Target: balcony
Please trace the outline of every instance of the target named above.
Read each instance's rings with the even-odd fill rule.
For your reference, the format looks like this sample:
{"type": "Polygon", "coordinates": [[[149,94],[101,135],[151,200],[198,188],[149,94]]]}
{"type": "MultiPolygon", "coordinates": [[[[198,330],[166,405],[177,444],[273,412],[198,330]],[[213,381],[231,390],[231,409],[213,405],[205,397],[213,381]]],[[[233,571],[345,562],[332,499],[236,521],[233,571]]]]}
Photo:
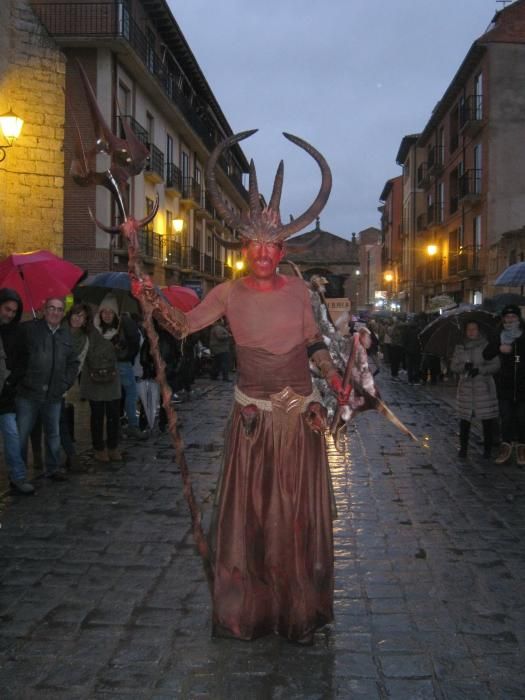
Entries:
{"type": "Polygon", "coordinates": [[[427,171],[429,175],[437,175],[441,173],[443,169],[444,165],[444,146],[434,146],[428,150],[427,171]]]}
{"type": "Polygon", "coordinates": [[[427,223],[427,215],[424,213],[417,215],[416,223],[416,227],[418,232],[424,231],[426,229],[427,223]]]}
{"type": "Polygon", "coordinates": [[[481,95],[470,95],[464,100],[460,106],[459,115],[459,125],[461,132],[473,135],[481,129],[484,123],[483,120],[483,101],[481,95]]]}
{"type": "Polygon", "coordinates": [[[223,277],[226,279],[232,279],[233,277],[233,269],[232,267],[225,264],[224,267],[223,273],[223,277]]]}
{"type": "Polygon", "coordinates": [[[126,120],[129,125],[140,142],[145,145],[149,147],[150,137],[148,132],[133,116],[129,115],[123,115],[120,119],[120,137],[125,139],[125,133],[122,126],[122,120],[126,120]]]}
{"type": "Polygon", "coordinates": [[[181,198],[184,203],[190,207],[197,208],[201,206],[202,188],[200,184],[193,177],[184,177],[182,180],[182,187],[181,198]]]}
{"type": "Polygon", "coordinates": [[[164,181],[164,155],[160,149],[153,144],[149,144],[149,148],[150,154],[144,173],[145,178],[154,184],[158,184],[164,181]]]}
{"type": "Polygon", "coordinates": [[[200,251],[196,248],[192,246],[184,246],[182,249],[182,255],[181,266],[185,269],[195,271],[201,271],[201,255],[200,251]]]}
{"type": "MultiPolygon", "coordinates": [[[[202,141],[210,152],[223,137],[208,113],[208,107],[194,92],[189,84],[175,67],[158,55],[130,11],[127,1],[97,2],[61,2],[53,3],[33,1],[30,5],[47,31],[60,46],[81,46],[108,45],[113,52],[118,50],[115,42],[131,50],[132,54],[138,58],[160,88],[182,114],[195,133],[202,141]]],[[[220,165],[244,200],[248,201],[248,194],[238,177],[232,175],[224,161],[220,159],[220,165]]]]}
{"type": "Polygon", "coordinates": [[[481,246],[470,245],[461,247],[455,255],[457,259],[457,274],[466,277],[477,277],[483,275],[483,259],[481,246]]]}
{"type": "Polygon", "coordinates": [[[164,264],[172,266],[180,266],[182,262],[182,246],[175,236],[169,235],[165,237],[164,258],[164,264]]]}
{"type": "Polygon", "coordinates": [[[435,223],[436,223],[437,209],[436,205],[432,204],[427,207],[426,222],[427,228],[431,226],[435,223]]]}
{"type": "Polygon", "coordinates": [[[152,260],[163,261],[163,235],[149,230],[143,229],[138,236],[140,250],[143,256],[152,260]]]}
{"type": "Polygon", "coordinates": [[[425,188],[429,184],[430,180],[428,169],[428,164],[425,162],[419,165],[417,169],[417,187],[425,188]]]}
{"type": "Polygon", "coordinates": [[[459,199],[466,201],[476,201],[480,199],[482,195],[482,171],[479,169],[469,169],[459,179],[459,199]]]}
{"type": "Polygon", "coordinates": [[[166,163],[166,172],[165,189],[167,194],[181,195],[182,191],[182,174],[179,168],[172,163],[166,163]]]}

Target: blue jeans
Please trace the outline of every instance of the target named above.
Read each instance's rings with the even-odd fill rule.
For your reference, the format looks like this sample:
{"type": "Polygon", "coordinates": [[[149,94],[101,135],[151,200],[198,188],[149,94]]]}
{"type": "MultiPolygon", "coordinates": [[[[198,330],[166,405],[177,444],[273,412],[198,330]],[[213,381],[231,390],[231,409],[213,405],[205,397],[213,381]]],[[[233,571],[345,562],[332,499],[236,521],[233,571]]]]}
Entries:
{"type": "Polygon", "coordinates": [[[0,414],[0,432],[2,433],[4,444],[4,457],[8,468],[11,481],[25,481],[27,477],[27,471],[26,464],[22,456],[21,445],[15,413],[7,413],[5,414],[0,414]]]}
{"type": "Polygon", "coordinates": [[[124,410],[128,420],[128,427],[138,427],[137,406],[137,392],[136,383],[133,366],[130,362],[118,362],[118,367],[120,378],[122,388],[124,392],[124,410]]]}
{"type": "Polygon", "coordinates": [[[45,440],[45,454],[46,472],[49,476],[60,467],[61,450],[60,429],[61,400],[57,402],[33,400],[17,397],[16,402],[17,420],[20,439],[22,456],[25,462],[27,458],[27,448],[29,437],[38,417],[41,417],[45,440]]]}

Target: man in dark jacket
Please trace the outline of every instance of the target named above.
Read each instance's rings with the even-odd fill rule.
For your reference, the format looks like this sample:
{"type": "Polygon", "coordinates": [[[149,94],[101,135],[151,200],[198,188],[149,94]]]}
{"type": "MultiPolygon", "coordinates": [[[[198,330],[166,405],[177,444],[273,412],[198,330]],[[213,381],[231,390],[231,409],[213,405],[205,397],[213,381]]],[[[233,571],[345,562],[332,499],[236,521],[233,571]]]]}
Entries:
{"type": "Polygon", "coordinates": [[[17,292],[8,288],[2,288],[0,292],[0,338],[5,354],[6,369],[9,373],[0,392],[0,431],[3,437],[4,445],[4,458],[9,471],[9,477],[12,487],[24,494],[34,494],[34,488],[27,480],[27,470],[25,461],[22,457],[20,440],[16,418],[15,397],[15,380],[12,371],[15,365],[16,351],[16,337],[22,312],[22,302],[17,292]]]}
{"type": "Polygon", "coordinates": [[[51,298],[45,301],[43,318],[22,324],[17,342],[17,360],[14,372],[17,383],[16,404],[17,419],[24,460],[27,453],[27,441],[38,417],[41,417],[44,431],[46,450],[46,477],[63,481],[66,477],[65,471],[60,467],[60,451],[61,447],[59,426],[62,396],[73,384],[77,376],[79,364],[78,358],[69,329],[66,325],[61,325],[64,314],[64,300],[60,298],[51,298]]]}

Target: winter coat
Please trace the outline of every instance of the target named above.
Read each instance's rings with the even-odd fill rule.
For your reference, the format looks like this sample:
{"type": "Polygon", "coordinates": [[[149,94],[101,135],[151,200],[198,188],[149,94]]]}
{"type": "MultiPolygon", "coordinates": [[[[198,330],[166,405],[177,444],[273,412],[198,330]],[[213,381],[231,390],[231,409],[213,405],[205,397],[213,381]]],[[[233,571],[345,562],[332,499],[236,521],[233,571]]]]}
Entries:
{"type": "Polygon", "coordinates": [[[501,364],[501,369],[496,378],[498,398],[503,400],[520,401],[525,401],[525,327],[522,335],[512,343],[512,352],[509,354],[500,352],[499,347],[501,343],[499,336],[490,343],[484,351],[484,357],[488,359],[499,356],[501,364]]]}
{"type": "Polygon", "coordinates": [[[117,358],[118,362],[128,362],[133,363],[140,350],[141,335],[136,323],[130,316],[121,315],[118,331],[118,338],[114,340],[116,348],[117,358]]]}
{"type": "Polygon", "coordinates": [[[107,339],[95,328],[89,333],[89,347],[81,374],[80,387],[81,397],[92,401],[112,401],[120,398],[121,392],[120,376],[118,370],[115,346],[112,340],[107,339]],[[115,370],[111,381],[102,383],[93,381],[90,370],[101,370],[115,370]]]}
{"type": "Polygon", "coordinates": [[[2,390],[4,385],[8,375],[9,375],[9,371],[6,364],[6,354],[4,350],[2,341],[0,336],[0,393],[2,390]]]}
{"type": "Polygon", "coordinates": [[[21,324],[16,343],[16,350],[17,354],[13,371],[15,376],[17,396],[30,400],[57,402],[61,400],[64,394],[73,384],[78,373],[79,361],[73,345],[71,333],[67,327],[61,325],[53,333],[44,319],[29,321],[21,324]]]}
{"type": "Polygon", "coordinates": [[[17,292],[8,288],[0,289],[0,305],[7,301],[15,301],[18,305],[18,310],[12,321],[7,324],[0,324],[0,336],[6,356],[5,359],[7,369],[10,373],[7,377],[0,394],[0,414],[15,413],[16,378],[12,373],[17,355],[16,346],[16,340],[19,328],[19,322],[22,315],[23,308],[21,299],[17,292]]]}
{"type": "Polygon", "coordinates": [[[493,376],[499,369],[500,365],[499,358],[495,357],[490,360],[484,360],[483,351],[488,345],[487,339],[482,336],[475,340],[465,340],[464,344],[456,345],[450,365],[451,371],[460,375],[457,391],[458,412],[461,419],[470,420],[474,417],[484,420],[498,417],[499,413],[495,381],[493,376]],[[471,363],[473,368],[478,370],[478,374],[474,377],[470,377],[465,370],[465,363],[471,363]]]}

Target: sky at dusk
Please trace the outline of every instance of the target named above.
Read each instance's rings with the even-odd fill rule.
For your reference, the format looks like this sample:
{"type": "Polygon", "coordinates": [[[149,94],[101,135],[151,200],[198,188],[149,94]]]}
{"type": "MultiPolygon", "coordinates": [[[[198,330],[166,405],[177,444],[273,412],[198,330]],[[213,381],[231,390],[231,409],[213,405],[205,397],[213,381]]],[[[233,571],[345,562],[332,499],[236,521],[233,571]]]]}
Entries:
{"type": "Polygon", "coordinates": [[[270,0],[261,3],[248,0],[168,0],[174,15],[234,132],[255,128],[261,131],[241,144],[246,155],[256,163],[260,190],[268,200],[279,159],[284,158],[285,176],[281,212],[283,221],[300,214],[315,198],[320,182],[320,171],[312,158],[282,137],[283,130],[302,137],[322,152],[331,167],[334,181],[331,197],[320,218],[323,229],[346,237],[369,226],[379,226],[379,197],[386,181],[402,172],[394,161],[403,135],[421,132],[474,40],[484,33],[500,5],[494,0],[308,0],[270,0]]]}

